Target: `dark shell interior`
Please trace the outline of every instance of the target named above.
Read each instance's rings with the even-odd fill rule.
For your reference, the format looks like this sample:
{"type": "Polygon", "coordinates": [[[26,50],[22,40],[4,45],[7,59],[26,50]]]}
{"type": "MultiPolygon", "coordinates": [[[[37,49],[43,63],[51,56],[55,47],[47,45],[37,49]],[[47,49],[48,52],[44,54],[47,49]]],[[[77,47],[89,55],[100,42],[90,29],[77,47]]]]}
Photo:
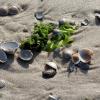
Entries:
{"type": "Polygon", "coordinates": [[[0,51],[0,62],[2,62],[2,63],[7,61],[7,56],[5,52],[1,50],[0,51]]]}

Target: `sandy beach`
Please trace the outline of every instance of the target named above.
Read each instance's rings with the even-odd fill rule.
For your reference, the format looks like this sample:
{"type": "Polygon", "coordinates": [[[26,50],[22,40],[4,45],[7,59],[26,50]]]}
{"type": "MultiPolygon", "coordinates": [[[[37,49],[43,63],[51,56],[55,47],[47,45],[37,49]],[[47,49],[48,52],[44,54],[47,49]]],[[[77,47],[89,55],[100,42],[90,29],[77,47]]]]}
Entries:
{"type": "Polygon", "coordinates": [[[99,65],[100,57],[100,24],[96,22],[95,15],[96,13],[100,15],[100,0],[42,0],[44,1],[38,0],[0,0],[0,6],[14,5],[14,6],[18,5],[20,8],[23,4],[25,6],[24,7],[20,13],[16,15],[12,16],[0,16],[0,40],[1,42],[8,41],[16,41],[20,43],[20,39],[21,40],[26,37],[31,35],[31,31],[35,23],[38,22],[34,16],[34,13],[39,10],[43,10],[45,17],[44,21],[48,21],[57,22],[59,19],[64,18],[74,20],[79,23],[80,23],[86,19],[88,19],[89,23],[87,26],[82,27],[83,31],[82,31],[77,34],[73,36],[75,40],[70,48],[77,47],[81,49],[84,48],[88,48],[93,50],[94,54],[93,65],[90,65],[91,70],[90,71],[89,69],[87,73],[85,73],[80,70],[77,71],[77,73],[74,72],[70,74],[69,78],[68,76],[67,69],[67,64],[62,65],[61,63],[61,59],[59,57],[55,58],[56,63],[60,66],[55,77],[48,79],[44,79],[42,76],[42,70],[43,72],[45,62],[48,61],[47,53],[40,53],[39,55],[33,54],[34,56],[32,61],[27,63],[23,62],[20,62],[17,58],[17,54],[13,56],[8,55],[8,60],[6,64],[0,64],[0,79],[6,80],[5,81],[5,87],[1,89],[0,90],[0,100],[47,100],[48,97],[50,93],[61,98],[61,100],[100,100],[100,63],[99,65]]]}

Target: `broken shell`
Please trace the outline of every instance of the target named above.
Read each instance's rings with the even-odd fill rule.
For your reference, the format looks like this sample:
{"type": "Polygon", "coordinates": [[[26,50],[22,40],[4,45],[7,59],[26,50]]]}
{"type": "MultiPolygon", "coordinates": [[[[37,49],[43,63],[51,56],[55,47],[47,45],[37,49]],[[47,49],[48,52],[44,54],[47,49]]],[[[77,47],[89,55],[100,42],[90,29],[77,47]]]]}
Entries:
{"type": "Polygon", "coordinates": [[[57,70],[57,65],[53,62],[47,62],[45,68],[46,69],[48,69],[48,67],[53,69],[57,70]]]}
{"type": "Polygon", "coordinates": [[[1,7],[0,8],[0,16],[7,16],[8,14],[8,8],[5,6],[1,7]]]}
{"type": "Polygon", "coordinates": [[[79,51],[78,56],[80,60],[81,61],[85,63],[89,62],[89,60],[90,62],[93,54],[93,51],[89,49],[83,49],[79,51]]]}
{"type": "Polygon", "coordinates": [[[72,56],[72,61],[74,64],[78,64],[80,61],[78,55],[78,53],[74,54],[72,56]]]}
{"type": "Polygon", "coordinates": [[[21,50],[19,54],[19,58],[24,61],[30,61],[33,57],[33,52],[32,54],[31,50],[21,50]]]}
{"type": "Polygon", "coordinates": [[[10,54],[14,54],[19,47],[19,46],[17,42],[4,42],[6,43],[2,43],[0,46],[1,49],[6,52],[10,54]]]}
{"type": "Polygon", "coordinates": [[[35,16],[37,20],[43,20],[44,17],[43,12],[44,11],[39,11],[35,12],[35,13],[34,17],[35,16]]]}
{"type": "Polygon", "coordinates": [[[7,56],[5,52],[1,50],[0,51],[0,61],[1,63],[5,63],[7,60],[7,56]]]}
{"type": "Polygon", "coordinates": [[[56,35],[60,34],[60,30],[58,29],[54,29],[53,32],[54,35],[56,35]]]}
{"type": "Polygon", "coordinates": [[[15,15],[19,13],[19,8],[16,6],[12,6],[8,8],[8,14],[11,15],[15,15]]]}
{"type": "Polygon", "coordinates": [[[85,20],[81,22],[81,26],[87,26],[89,24],[89,20],[87,19],[85,19],[85,20]]]}

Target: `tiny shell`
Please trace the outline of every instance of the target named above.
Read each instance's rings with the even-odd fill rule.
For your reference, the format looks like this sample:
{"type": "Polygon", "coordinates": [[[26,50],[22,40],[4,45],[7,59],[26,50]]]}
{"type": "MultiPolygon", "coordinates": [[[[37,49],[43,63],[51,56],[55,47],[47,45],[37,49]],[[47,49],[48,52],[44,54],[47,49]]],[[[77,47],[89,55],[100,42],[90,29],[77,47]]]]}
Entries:
{"type": "Polygon", "coordinates": [[[74,64],[78,64],[80,61],[78,55],[78,53],[74,54],[72,56],[72,61],[74,64]]]}
{"type": "Polygon", "coordinates": [[[1,63],[5,63],[7,60],[7,56],[5,52],[1,50],[0,51],[0,61],[1,63]]]}
{"type": "Polygon", "coordinates": [[[54,29],[53,32],[54,35],[56,35],[60,34],[60,30],[58,29],[54,29]]]}
{"type": "Polygon", "coordinates": [[[37,20],[43,20],[44,17],[43,12],[44,11],[39,11],[35,12],[35,13],[34,17],[35,16],[37,20]]]}
{"type": "Polygon", "coordinates": [[[0,46],[1,49],[6,52],[10,54],[14,54],[15,52],[19,47],[18,43],[16,42],[4,42],[6,43],[2,43],[0,46]]]}
{"type": "Polygon", "coordinates": [[[30,61],[33,57],[33,53],[29,50],[21,50],[19,54],[19,58],[24,61],[30,61]]]}
{"type": "Polygon", "coordinates": [[[89,60],[90,62],[93,54],[93,51],[89,49],[83,49],[79,51],[78,56],[80,60],[81,61],[85,63],[89,62],[89,60]]]}

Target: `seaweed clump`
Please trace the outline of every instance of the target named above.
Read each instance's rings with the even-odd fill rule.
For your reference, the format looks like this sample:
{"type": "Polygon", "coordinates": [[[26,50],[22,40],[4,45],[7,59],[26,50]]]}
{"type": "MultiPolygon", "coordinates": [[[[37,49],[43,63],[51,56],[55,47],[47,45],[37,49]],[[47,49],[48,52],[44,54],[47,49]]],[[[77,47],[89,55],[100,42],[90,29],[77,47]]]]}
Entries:
{"type": "Polygon", "coordinates": [[[41,23],[36,23],[34,26],[34,28],[32,32],[32,35],[26,39],[22,41],[21,42],[20,48],[23,49],[29,49],[33,51],[35,50],[36,51],[43,51],[41,50],[45,51],[50,52],[58,48],[70,45],[73,41],[70,37],[72,36],[76,29],[76,27],[71,25],[67,23],[62,24],[64,25],[57,26],[51,23],[47,23],[39,22],[41,23]]]}

